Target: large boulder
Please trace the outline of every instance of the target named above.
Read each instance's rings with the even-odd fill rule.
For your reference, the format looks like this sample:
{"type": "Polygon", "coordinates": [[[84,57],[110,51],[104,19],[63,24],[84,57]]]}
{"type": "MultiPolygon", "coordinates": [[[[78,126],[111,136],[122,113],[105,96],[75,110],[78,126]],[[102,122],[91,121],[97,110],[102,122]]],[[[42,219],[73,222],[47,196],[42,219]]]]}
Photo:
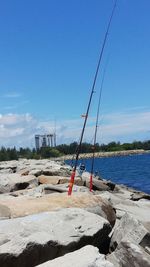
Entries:
{"type": "Polygon", "coordinates": [[[111,250],[114,250],[121,242],[124,239],[128,240],[138,245],[143,242],[143,243],[145,246],[150,245],[146,242],[146,236],[149,236],[149,233],[147,229],[137,220],[130,215],[131,214],[126,213],[114,229],[113,236],[112,234],[110,246],[111,250]],[[145,239],[145,242],[142,241],[144,241],[145,239]]]}
{"type": "Polygon", "coordinates": [[[62,209],[58,211],[48,212],[38,214],[10,220],[4,220],[0,221],[0,267],[30,267],[34,266],[76,250],[88,244],[98,247],[101,253],[108,251],[107,245],[108,235],[111,230],[111,227],[108,221],[100,216],[93,214],[81,209],[75,208],[71,208],[69,209],[62,209]]]}
{"type": "Polygon", "coordinates": [[[100,196],[103,198],[108,200],[116,210],[116,217],[119,219],[121,219],[124,214],[127,213],[128,213],[133,217],[138,220],[150,231],[150,201],[147,199],[141,199],[137,201],[130,200],[133,193],[131,190],[128,190],[124,188],[122,189],[114,193],[106,191],[104,192],[100,192],[100,196]]]}
{"type": "MultiPolygon", "coordinates": [[[[44,194],[46,194],[58,192],[62,193],[65,192],[67,193],[68,191],[68,183],[63,183],[65,184],[50,185],[52,184],[43,184],[44,190],[44,194]]],[[[72,191],[73,192],[89,192],[88,188],[84,186],[82,186],[74,185],[72,191]]]]}
{"type": "Polygon", "coordinates": [[[147,194],[143,192],[134,192],[131,196],[131,200],[136,201],[143,199],[145,199],[150,200],[150,195],[147,194]]]}
{"type": "MultiPolygon", "coordinates": [[[[150,244],[150,235],[149,231],[145,226],[144,228],[143,222],[138,221],[134,216],[129,213],[125,212],[120,221],[114,226],[113,233],[111,238],[110,247],[110,251],[115,251],[108,256],[108,260],[112,262],[113,263],[115,267],[150,267],[150,250],[149,252],[150,244]]],[[[140,217],[140,208],[139,210],[139,215],[137,211],[136,212],[140,217]]]]}
{"type": "MultiPolygon", "coordinates": [[[[95,175],[92,180],[92,186],[93,190],[104,191],[113,191],[115,188],[115,184],[110,181],[109,181],[102,179],[95,178],[95,175]]],[[[82,179],[87,187],[89,188],[90,186],[90,174],[88,172],[84,172],[82,175],[82,179]]]]}
{"type": "MultiPolygon", "coordinates": [[[[70,181],[70,177],[56,176],[50,176],[42,175],[38,177],[38,180],[40,184],[54,184],[52,185],[60,184],[69,183],[70,181]]],[[[76,178],[74,182],[75,185],[83,186],[84,184],[84,182],[80,179],[82,178],[76,178]]]]}
{"type": "Polygon", "coordinates": [[[0,174],[0,193],[3,193],[10,192],[27,188],[32,187],[34,187],[38,185],[38,181],[36,177],[32,175],[22,176],[20,174],[14,173],[10,173],[12,174],[0,174]]]}
{"type": "Polygon", "coordinates": [[[42,174],[51,175],[56,175],[69,176],[70,174],[70,166],[65,165],[61,162],[58,162],[47,159],[37,160],[33,160],[22,159],[17,162],[17,167],[16,171],[17,173],[21,173],[25,171],[25,173],[28,172],[29,174],[33,174],[36,176],[38,176],[42,174]]]}
{"type": "Polygon", "coordinates": [[[49,176],[66,176],[70,177],[71,171],[66,168],[61,168],[57,169],[56,167],[56,169],[48,168],[43,168],[42,174],[49,176]]]}
{"type": "Polygon", "coordinates": [[[97,249],[96,247],[89,245],[86,246],[78,250],[67,254],[63,256],[50,261],[48,261],[40,265],[37,266],[40,267],[71,267],[69,266],[78,267],[114,267],[114,265],[105,259],[105,255],[99,253],[98,247],[97,249]]]}
{"type": "Polygon", "coordinates": [[[8,173],[7,174],[13,173],[13,170],[11,169],[0,169],[0,175],[6,173],[4,174],[8,173]]]}
{"type": "MultiPolygon", "coordinates": [[[[5,200],[5,204],[6,203],[6,199],[14,199],[14,197],[19,197],[24,196],[38,198],[43,196],[47,194],[58,193],[62,193],[66,192],[67,195],[68,189],[68,183],[66,184],[59,184],[55,185],[47,184],[41,184],[38,186],[33,188],[29,188],[20,190],[7,193],[3,194],[0,194],[0,200],[5,200]]],[[[73,192],[89,192],[88,188],[84,186],[82,186],[74,185],[73,190],[73,192]]]]}
{"type": "MultiPolygon", "coordinates": [[[[104,191],[109,191],[110,190],[109,186],[106,185],[103,181],[99,180],[93,178],[92,183],[92,188],[93,190],[104,191]]],[[[88,181],[90,180],[86,181],[86,185],[89,189],[90,185],[90,181],[88,181]]]]}
{"type": "Polygon", "coordinates": [[[122,201],[114,206],[116,210],[116,213],[121,212],[122,214],[127,212],[128,213],[133,217],[138,220],[150,231],[150,201],[148,200],[144,200],[144,199],[137,202],[129,200],[124,201],[124,202],[122,201]]]}
{"type": "Polygon", "coordinates": [[[9,208],[7,206],[1,205],[0,206],[0,220],[5,219],[9,219],[11,217],[11,213],[9,208]]]}
{"type": "Polygon", "coordinates": [[[7,170],[12,170],[10,171],[15,172],[17,168],[18,163],[19,162],[14,160],[12,161],[4,161],[0,162],[0,170],[3,170],[5,173],[5,170],[7,174],[7,170]]]}
{"type": "Polygon", "coordinates": [[[122,240],[121,242],[115,251],[107,257],[108,260],[113,263],[115,267],[150,267],[150,256],[143,248],[138,245],[127,240],[122,240]]]}
{"type": "Polygon", "coordinates": [[[29,170],[29,175],[33,175],[37,177],[41,175],[42,173],[42,169],[36,169],[38,168],[34,169],[30,171],[29,170]]]}
{"type": "Polygon", "coordinates": [[[56,193],[45,195],[41,197],[36,198],[34,197],[29,197],[25,196],[12,198],[0,198],[0,205],[4,205],[10,209],[11,213],[11,217],[19,217],[28,215],[38,213],[45,211],[49,211],[56,210],[63,208],[67,208],[76,207],[84,209],[91,212],[99,215],[107,219],[111,224],[113,226],[116,218],[115,213],[112,207],[109,203],[109,202],[103,199],[98,195],[94,195],[91,193],[81,192],[83,193],[74,193],[70,196],[68,196],[67,192],[65,193],[56,193]]]}

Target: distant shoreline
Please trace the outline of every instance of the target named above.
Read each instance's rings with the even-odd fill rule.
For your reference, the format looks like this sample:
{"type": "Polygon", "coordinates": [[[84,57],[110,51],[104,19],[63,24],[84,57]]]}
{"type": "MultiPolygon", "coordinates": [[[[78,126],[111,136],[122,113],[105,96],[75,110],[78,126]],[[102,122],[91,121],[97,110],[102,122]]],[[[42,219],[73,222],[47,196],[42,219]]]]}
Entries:
{"type": "MultiPolygon", "coordinates": [[[[144,151],[146,150],[140,149],[136,150],[129,150],[108,152],[96,152],[95,154],[95,158],[111,157],[120,156],[136,155],[137,153],[137,155],[142,154],[146,154],[150,153],[150,150],[144,151]]],[[[94,153],[83,153],[79,155],[79,159],[88,158],[92,158],[93,154],[94,153]]],[[[70,155],[66,155],[59,158],[57,159],[64,160],[71,160],[76,157],[74,156],[76,155],[70,154],[72,155],[68,154],[70,155]]]]}

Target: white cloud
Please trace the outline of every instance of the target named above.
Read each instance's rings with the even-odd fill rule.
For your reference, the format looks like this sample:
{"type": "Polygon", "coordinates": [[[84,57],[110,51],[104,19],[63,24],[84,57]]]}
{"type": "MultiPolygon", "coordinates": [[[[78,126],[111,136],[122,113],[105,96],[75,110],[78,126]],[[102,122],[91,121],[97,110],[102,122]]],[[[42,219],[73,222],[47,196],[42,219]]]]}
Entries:
{"type": "MultiPolygon", "coordinates": [[[[124,142],[129,141],[138,140],[138,138],[144,139],[147,138],[148,134],[147,134],[150,128],[150,111],[141,111],[143,112],[139,112],[125,113],[127,112],[121,113],[115,113],[107,114],[103,115],[103,117],[100,121],[98,129],[97,137],[97,141],[100,143],[107,143],[113,141],[119,141],[124,142]]],[[[79,121],[74,121],[70,122],[71,126],[68,125],[66,129],[60,133],[61,141],[64,137],[67,141],[69,137],[71,141],[78,139],[81,133],[81,128],[83,123],[79,123],[79,121]]],[[[93,123],[93,118],[91,118],[89,123],[87,125],[85,133],[85,136],[84,140],[89,142],[93,139],[95,127],[93,123]]],[[[64,123],[66,126],[65,122],[64,123]]]]}
{"type": "MultiPolygon", "coordinates": [[[[105,114],[101,120],[98,130],[97,141],[100,143],[107,143],[113,141],[119,141],[123,142],[136,140],[143,139],[143,141],[148,134],[150,129],[150,111],[140,111],[136,112],[132,111],[131,113],[127,112],[117,113],[105,114]]],[[[53,133],[54,131],[54,121],[42,121],[34,117],[30,113],[22,114],[14,114],[10,113],[4,115],[0,114],[0,146],[21,146],[25,147],[30,146],[34,146],[34,134],[53,133]]],[[[60,121],[56,121],[56,125],[57,143],[69,143],[74,141],[78,141],[81,134],[81,130],[83,125],[83,118],[79,119],[76,119],[60,121]]],[[[89,118],[86,129],[85,134],[84,141],[90,142],[93,138],[94,134],[94,118],[89,118]]]]}
{"type": "Polygon", "coordinates": [[[0,118],[0,125],[3,124],[6,126],[8,125],[8,126],[12,125],[15,126],[20,124],[26,122],[32,121],[32,116],[28,113],[22,115],[9,113],[5,115],[1,115],[0,118]]]}
{"type": "Polygon", "coordinates": [[[36,120],[29,114],[28,113],[24,114],[13,114],[9,113],[11,114],[0,115],[0,146],[16,146],[20,145],[25,146],[29,146],[31,145],[29,141],[29,136],[31,136],[35,129],[37,124],[36,120]]]}
{"type": "Polygon", "coordinates": [[[18,103],[11,105],[3,107],[3,111],[4,109],[6,111],[7,109],[7,111],[17,109],[20,107],[21,107],[29,103],[29,101],[27,100],[23,101],[20,102],[20,100],[18,103]]]}
{"type": "Polygon", "coordinates": [[[3,97],[8,98],[17,98],[21,96],[21,94],[17,92],[11,92],[4,94],[3,97]]]}

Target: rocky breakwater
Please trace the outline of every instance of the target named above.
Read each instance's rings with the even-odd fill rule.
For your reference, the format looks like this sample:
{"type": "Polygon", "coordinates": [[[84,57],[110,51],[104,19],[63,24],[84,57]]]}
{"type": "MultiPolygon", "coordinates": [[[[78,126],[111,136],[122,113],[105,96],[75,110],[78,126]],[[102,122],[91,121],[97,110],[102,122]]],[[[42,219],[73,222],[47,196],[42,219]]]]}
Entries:
{"type": "Polygon", "coordinates": [[[135,267],[146,267],[150,265],[150,196],[125,187],[116,185],[110,181],[101,180],[96,177],[93,180],[93,191],[89,193],[89,173],[84,173],[81,178],[77,173],[72,196],[67,196],[68,185],[70,178],[71,167],[62,163],[49,160],[18,160],[20,161],[2,162],[0,164],[0,267],[28,267],[37,266],[86,267],[135,267]]]}

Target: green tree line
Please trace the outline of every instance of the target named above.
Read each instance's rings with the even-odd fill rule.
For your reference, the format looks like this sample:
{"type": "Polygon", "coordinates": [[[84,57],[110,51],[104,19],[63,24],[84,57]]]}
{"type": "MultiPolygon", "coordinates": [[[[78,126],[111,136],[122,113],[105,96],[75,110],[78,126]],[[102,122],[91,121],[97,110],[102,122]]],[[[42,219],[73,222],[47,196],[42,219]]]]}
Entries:
{"type": "MultiPolygon", "coordinates": [[[[56,146],[58,147],[52,148],[48,147],[42,148],[37,151],[35,149],[25,148],[16,149],[15,147],[13,148],[9,148],[1,147],[0,152],[0,161],[17,160],[20,158],[34,159],[38,159],[54,157],[59,157],[63,155],[72,154],[76,153],[77,146],[77,142],[74,142],[70,144],[63,144],[56,146]]],[[[132,150],[139,149],[150,150],[150,140],[146,141],[135,141],[131,143],[125,143],[121,144],[120,142],[111,142],[107,144],[103,144],[99,145],[100,144],[96,143],[95,148],[95,152],[101,152],[99,151],[106,152],[113,151],[132,150]]],[[[93,145],[89,143],[83,143],[81,149],[81,153],[89,153],[93,152],[93,145]]]]}

